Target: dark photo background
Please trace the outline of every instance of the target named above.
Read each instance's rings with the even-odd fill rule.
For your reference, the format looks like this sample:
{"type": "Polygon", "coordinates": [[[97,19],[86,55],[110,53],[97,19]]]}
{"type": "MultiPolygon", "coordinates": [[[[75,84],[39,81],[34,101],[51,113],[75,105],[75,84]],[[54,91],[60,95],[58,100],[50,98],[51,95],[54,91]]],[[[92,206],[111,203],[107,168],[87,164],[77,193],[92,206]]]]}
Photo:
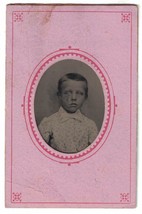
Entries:
{"type": "Polygon", "coordinates": [[[54,64],[46,70],[39,82],[36,92],[35,96],[34,105],[35,117],[37,124],[38,125],[44,117],[47,117],[58,111],[59,107],[59,103],[57,95],[57,91],[58,81],[64,74],[69,73],[78,73],[82,75],[87,79],[88,83],[88,98],[84,103],[81,109],[81,112],[89,118],[95,121],[99,131],[100,130],[103,122],[105,108],[104,95],[101,83],[98,77],[91,67],[90,67],[86,64],[80,61],[71,59],[67,59],[67,60],[58,61],[58,62],[54,64]]]}

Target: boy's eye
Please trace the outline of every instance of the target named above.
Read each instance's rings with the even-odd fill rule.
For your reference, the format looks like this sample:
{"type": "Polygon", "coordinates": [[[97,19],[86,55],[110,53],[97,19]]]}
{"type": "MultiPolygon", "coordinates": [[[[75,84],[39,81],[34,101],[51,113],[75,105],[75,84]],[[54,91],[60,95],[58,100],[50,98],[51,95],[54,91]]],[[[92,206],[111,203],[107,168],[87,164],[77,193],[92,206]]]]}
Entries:
{"type": "Polygon", "coordinates": [[[80,91],[77,91],[76,94],[81,95],[85,94],[84,93],[80,91]]]}
{"type": "MultiPolygon", "coordinates": [[[[70,90],[66,90],[68,91],[64,91],[63,94],[66,95],[71,95],[73,92],[70,90]]],[[[81,95],[81,96],[85,94],[81,91],[76,91],[75,94],[77,95],[81,95]]]]}

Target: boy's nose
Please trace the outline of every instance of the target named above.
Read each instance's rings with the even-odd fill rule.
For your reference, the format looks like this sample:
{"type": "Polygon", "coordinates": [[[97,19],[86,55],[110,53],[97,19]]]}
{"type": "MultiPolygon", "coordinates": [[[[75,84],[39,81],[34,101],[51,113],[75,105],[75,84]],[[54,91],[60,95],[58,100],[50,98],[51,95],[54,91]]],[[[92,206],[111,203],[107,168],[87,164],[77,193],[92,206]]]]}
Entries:
{"type": "Polygon", "coordinates": [[[71,98],[72,100],[76,100],[76,93],[72,93],[72,97],[71,98]]]}

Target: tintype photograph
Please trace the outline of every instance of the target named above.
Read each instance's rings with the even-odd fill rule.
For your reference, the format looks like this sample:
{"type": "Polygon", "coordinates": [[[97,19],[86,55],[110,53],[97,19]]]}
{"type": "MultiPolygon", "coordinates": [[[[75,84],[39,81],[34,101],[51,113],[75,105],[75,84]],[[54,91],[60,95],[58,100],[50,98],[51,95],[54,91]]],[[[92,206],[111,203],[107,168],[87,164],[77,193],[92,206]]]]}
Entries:
{"type": "Polygon", "coordinates": [[[35,96],[35,116],[38,128],[40,133],[47,144],[56,150],[65,153],[76,153],[81,151],[90,145],[96,138],[101,128],[104,116],[105,106],[103,90],[99,78],[95,72],[87,65],[81,61],[75,60],[69,59],[71,60],[63,60],[56,63],[47,69],[39,82],[35,96]]]}
{"type": "Polygon", "coordinates": [[[54,207],[71,208],[135,208],[137,191],[136,186],[137,176],[136,172],[137,162],[137,63],[138,6],[129,4],[102,5],[88,4],[9,4],[7,7],[6,18],[6,109],[6,150],[5,155],[6,159],[5,200],[6,207],[15,208],[39,207],[44,208],[54,207]]]}

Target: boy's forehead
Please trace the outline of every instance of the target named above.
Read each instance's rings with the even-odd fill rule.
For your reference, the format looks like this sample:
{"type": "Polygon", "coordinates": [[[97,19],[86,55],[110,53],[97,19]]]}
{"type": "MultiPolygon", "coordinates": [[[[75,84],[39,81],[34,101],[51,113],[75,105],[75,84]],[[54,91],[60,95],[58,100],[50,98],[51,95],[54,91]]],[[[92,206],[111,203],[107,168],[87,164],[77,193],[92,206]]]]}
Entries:
{"type": "Polygon", "coordinates": [[[65,80],[62,84],[63,87],[76,87],[74,86],[81,87],[86,87],[86,82],[84,81],[78,80],[74,80],[69,79],[65,80]]]}

